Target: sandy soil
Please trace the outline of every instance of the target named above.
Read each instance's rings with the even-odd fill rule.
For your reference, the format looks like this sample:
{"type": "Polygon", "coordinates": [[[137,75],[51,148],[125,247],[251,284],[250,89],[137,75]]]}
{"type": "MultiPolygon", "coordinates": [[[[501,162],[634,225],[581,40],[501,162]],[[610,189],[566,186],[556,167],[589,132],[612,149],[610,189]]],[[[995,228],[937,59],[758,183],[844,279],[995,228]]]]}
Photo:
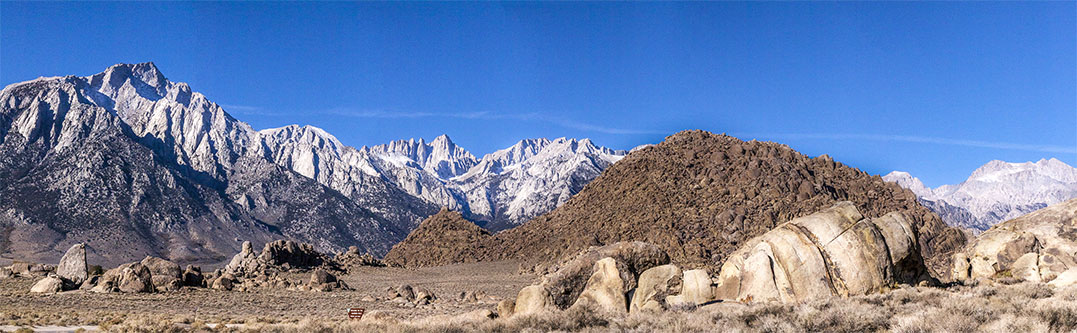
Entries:
{"type": "MultiPolygon", "coordinates": [[[[243,322],[253,320],[260,322],[291,322],[306,319],[325,319],[338,320],[347,318],[347,309],[354,307],[384,311],[399,319],[409,319],[439,314],[455,314],[480,309],[495,310],[498,300],[514,298],[519,289],[534,282],[536,276],[517,274],[517,263],[510,262],[462,264],[413,270],[398,268],[363,267],[339,277],[355,290],[332,292],[308,292],[281,290],[265,290],[254,292],[229,292],[187,287],[180,292],[144,294],[98,294],[82,291],[70,291],[57,294],[31,294],[27,291],[37,279],[27,278],[0,279],[0,325],[75,325],[104,324],[134,317],[159,318],[186,318],[192,321],[215,323],[243,322]],[[439,298],[430,305],[411,307],[398,305],[387,300],[387,288],[404,284],[433,291],[439,298]],[[480,291],[488,295],[477,301],[460,301],[458,295],[468,291],[480,291]]],[[[306,281],[310,274],[294,274],[287,278],[306,281]]]]}

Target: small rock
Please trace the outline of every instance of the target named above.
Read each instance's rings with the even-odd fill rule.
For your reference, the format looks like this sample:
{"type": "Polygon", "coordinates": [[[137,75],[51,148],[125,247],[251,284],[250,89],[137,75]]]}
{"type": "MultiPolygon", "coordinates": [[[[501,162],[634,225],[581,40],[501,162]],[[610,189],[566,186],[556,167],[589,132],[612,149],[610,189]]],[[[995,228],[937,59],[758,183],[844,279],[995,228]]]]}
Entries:
{"type": "Polygon", "coordinates": [[[548,291],[540,285],[533,285],[524,288],[519,292],[514,306],[513,314],[527,314],[540,312],[547,309],[547,307],[552,306],[552,301],[548,291]]]}
{"type": "Polygon", "coordinates": [[[31,293],[54,293],[59,292],[63,290],[63,281],[59,278],[51,276],[48,276],[34,284],[30,290],[31,293]]]}
{"type": "Polygon", "coordinates": [[[498,302],[497,307],[497,313],[499,317],[505,318],[512,317],[515,306],[515,301],[510,299],[502,300],[502,301],[498,302]]]}

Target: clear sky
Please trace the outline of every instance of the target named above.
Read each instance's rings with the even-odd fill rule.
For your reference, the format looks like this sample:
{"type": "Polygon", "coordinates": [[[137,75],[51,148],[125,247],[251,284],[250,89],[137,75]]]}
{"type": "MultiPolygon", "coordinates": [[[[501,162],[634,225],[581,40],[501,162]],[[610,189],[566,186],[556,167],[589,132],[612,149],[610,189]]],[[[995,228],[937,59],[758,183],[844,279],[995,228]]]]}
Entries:
{"type": "Polygon", "coordinates": [[[187,82],[238,118],[259,129],[296,123],[320,126],[352,146],[379,144],[395,139],[446,135],[479,156],[529,137],[591,137],[597,144],[623,149],[658,141],[679,130],[696,128],[752,139],[779,141],[812,156],[824,154],[868,172],[883,174],[895,169],[910,171],[931,186],[961,182],[973,169],[990,160],[1025,161],[1054,157],[1077,166],[1077,5],[1073,2],[946,2],[588,3],[570,2],[536,3],[150,2],[0,2],[0,85],[46,76],[94,74],[115,63],[153,61],[170,80],[187,82]]]}

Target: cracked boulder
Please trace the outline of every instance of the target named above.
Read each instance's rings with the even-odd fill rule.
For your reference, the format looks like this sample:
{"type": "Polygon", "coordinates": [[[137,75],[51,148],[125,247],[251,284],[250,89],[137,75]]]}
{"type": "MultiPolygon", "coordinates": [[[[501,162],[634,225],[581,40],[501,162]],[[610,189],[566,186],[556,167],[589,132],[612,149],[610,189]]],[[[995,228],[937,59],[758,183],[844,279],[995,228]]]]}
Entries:
{"type": "Polygon", "coordinates": [[[926,268],[919,254],[918,236],[902,213],[891,213],[875,219],[866,219],[851,202],[839,202],[828,209],[781,224],[772,230],[747,242],[730,256],[722,267],[713,290],[715,299],[734,301],[762,301],[795,302],[833,296],[845,297],[886,291],[896,283],[912,283],[925,276],[926,268]]]}
{"type": "Polygon", "coordinates": [[[1033,282],[1043,282],[1058,286],[1067,286],[1075,283],[1071,277],[1077,274],[1077,206],[1077,199],[1072,199],[996,225],[984,232],[970,244],[965,251],[953,254],[953,278],[958,281],[989,280],[1008,278],[1033,282]]]}

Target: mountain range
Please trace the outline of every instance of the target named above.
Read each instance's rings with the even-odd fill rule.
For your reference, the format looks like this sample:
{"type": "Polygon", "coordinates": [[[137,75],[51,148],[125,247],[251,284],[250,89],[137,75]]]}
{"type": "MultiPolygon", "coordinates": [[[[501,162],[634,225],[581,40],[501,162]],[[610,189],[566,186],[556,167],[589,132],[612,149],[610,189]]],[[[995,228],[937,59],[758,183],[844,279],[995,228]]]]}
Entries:
{"type": "Polygon", "coordinates": [[[914,192],[919,198],[922,204],[934,211],[950,225],[965,227],[977,232],[986,230],[997,223],[1015,218],[1051,205],[1077,197],[1077,169],[1053,158],[1035,162],[1013,163],[996,160],[987,163],[977,169],[962,183],[950,185],[943,185],[933,189],[926,186],[917,178],[906,172],[896,171],[887,174],[884,179],[898,184],[914,192]]]}
{"type": "Polygon", "coordinates": [[[598,147],[587,139],[530,139],[478,159],[443,135],[433,140],[401,140],[382,145],[357,148],[346,146],[324,130],[309,126],[293,126],[257,131],[185,84],[168,80],[153,63],[113,65],[103,72],[89,76],[45,77],[4,87],[0,99],[0,255],[11,259],[54,260],[73,243],[86,242],[91,260],[111,265],[152,255],[183,262],[219,262],[239,250],[242,239],[262,243],[282,237],[310,243],[322,251],[338,251],[353,245],[380,256],[423,220],[445,206],[464,213],[468,218],[493,230],[509,228],[560,205],[627,152],[598,147]]]}

